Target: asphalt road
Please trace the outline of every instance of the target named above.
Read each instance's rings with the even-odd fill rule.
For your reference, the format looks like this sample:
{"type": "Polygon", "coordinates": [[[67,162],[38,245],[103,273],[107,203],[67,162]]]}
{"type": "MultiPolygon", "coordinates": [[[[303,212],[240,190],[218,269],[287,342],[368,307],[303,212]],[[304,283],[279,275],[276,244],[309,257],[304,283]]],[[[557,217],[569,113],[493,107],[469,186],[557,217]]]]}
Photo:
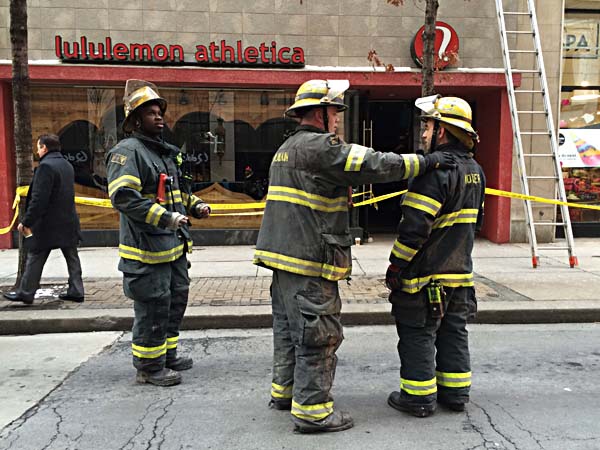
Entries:
{"type": "MultiPolygon", "coordinates": [[[[120,339],[77,367],[64,379],[54,379],[52,391],[38,403],[34,393],[22,388],[37,404],[0,431],[0,449],[28,450],[48,449],[325,449],[497,450],[600,450],[600,386],[597,381],[600,367],[600,324],[561,324],[557,325],[477,325],[471,327],[474,382],[472,400],[464,414],[439,410],[431,418],[419,419],[399,413],[386,405],[387,394],[398,387],[399,373],[395,330],[392,326],[345,328],[346,340],[338,353],[340,358],[334,391],[336,407],[352,411],[356,427],[345,432],[311,436],[294,434],[288,413],[266,408],[270,384],[271,330],[237,330],[186,332],[184,344],[195,359],[195,367],[184,374],[184,383],[174,388],[158,388],[135,384],[130,359],[129,334],[120,339]]],[[[69,348],[87,335],[65,334],[55,338],[60,341],[42,351],[29,345],[28,357],[36,371],[52,377],[45,361],[52,353],[69,354],[69,348]]],[[[17,389],[6,393],[8,379],[20,376],[10,371],[10,357],[0,368],[4,398],[18,395],[17,389]]],[[[6,341],[32,338],[0,338],[0,348],[6,349],[6,341]]]]}

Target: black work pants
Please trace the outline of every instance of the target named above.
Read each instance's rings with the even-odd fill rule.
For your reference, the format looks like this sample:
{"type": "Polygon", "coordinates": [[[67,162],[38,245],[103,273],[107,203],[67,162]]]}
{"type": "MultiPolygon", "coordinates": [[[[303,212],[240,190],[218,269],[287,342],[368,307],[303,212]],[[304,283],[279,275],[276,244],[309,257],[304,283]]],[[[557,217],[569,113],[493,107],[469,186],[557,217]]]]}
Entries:
{"type": "Polygon", "coordinates": [[[330,394],[335,374],[337,359],[335,353],[343,339],[342,325],[340,321],[341,303],[337,283],[320,278],[303,276],[279,270],[274,270],[271,288],[274,342],[273,374],[271,394],[274,399],[292,399],[292,414],[299,418],[310,421],[318,421],[333,413],[333,399],[330,394]]]}
{"type": "Polygon", "coordinates": [[[426,294],[422,291],[416,294],[392,293],[394,298],[392,312],[395,318],[399,339],[398,348],[401,364],[401,394],[406,400],[421,404],[431,404],[438,400],[448,403],[468,403],[471,381],[470,355],[468,341],[467,320],[476,312],[476,301],[473,287],[460,287],[458,288],[446,288],[445,313],[443,318],[432,319],[428,309],[426,294]]]}
{"type": "MultiPolygon", "coordinates": [[[[27,254],[27,259],[18,292],[19,296],[24,299],[33,299],[39,286],[44,266],[50,254],[51,249],[45,249],[41,250],[29,250],[27,254]]],[[[66,261],[69,278],[68,279],[68,289],[66,294],[71,297],[84,297],[84,288],[82,278],[82,270],[76,245],[73,247],[65,247],[60,249],[66,261]]]]}
{"type": "Polygon", "coordinates": [[[136,369],[152,372],[165,368],[166,359],[172,359],[176,358],[180,327],[187,306],[190,280],[188,274],[188,263],[185,255],[172,262],[167,263],[143,265],[142,273],[130,273],[124,272],[123,289],[126,296],[134,300],[134,309],[135,315],[132,333],[132,344],[133,364],[136,369]]]}

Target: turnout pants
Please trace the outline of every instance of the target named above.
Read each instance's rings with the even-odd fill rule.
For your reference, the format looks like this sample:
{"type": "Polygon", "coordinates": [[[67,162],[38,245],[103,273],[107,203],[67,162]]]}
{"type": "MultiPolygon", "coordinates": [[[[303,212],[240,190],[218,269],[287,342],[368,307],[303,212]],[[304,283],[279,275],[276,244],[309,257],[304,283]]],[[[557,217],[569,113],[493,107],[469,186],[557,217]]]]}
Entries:
{"type": "Polygon", "coordinates": [[[340,321],[341,303],[337,283],[320,278],[303,276],[279,270],[274,270],[271,288],[274,343],[273,374],[271,396],[276,399],[292,399],[292,414],[299,418],[310,421],[317,421],[325,418],[333,412],[333,399],[330,394],[335,374],[337,359],[336,352],[343,339],[342,325],[340,321]]]}
{"type": "Polygon", "coordinates": [[[459,288],[446,288],[445,313],[442,319],[435,319],[430,316],[425,292],[410,294],[394,292],[391,297],[393,305],[392,312],[395,318],[399,339],[398,348],[401,364],[400,377],[401,375],[400,389],[402,397],[411,402],[422,404],[432,404],[437,400],[448,403],[468,403],[471,383],[470,355],[468,343],[467,320],[476,312],[476,301],[473,287],[461,287],[459,288]]]}
{"type": "Polygon", "coordinates": [[[126,296],[134,300],[134,311],[135,315],[132,333],[132,344],[133,364],[136,369],[151,372],[158,371],[164,368],[167,359],[176,359],[180,325],[187,306],[190,280],[188,274],[188,263],[185,255],[172,262],[157,264],[141,264],[139,273],[124,272],[123,288],[126,296]]]}
{"type": "MultiPolygon", "coordinates": [[[[27,299],[33,299],[39,286],[44,266],[48,258],[51,251],[49,248],[42,250],[29,250],[27,256],[26,264],[19,288],[19,293],[22,298],[27,299]]],[[[66,247],[60,249],[66,261],[69,278],[68,279],[68,286],[67,295],[73,297],[84,297],[84,288],[82,278],[82,271],[80,261],[78,254],[77,247],[66,247]]]]}

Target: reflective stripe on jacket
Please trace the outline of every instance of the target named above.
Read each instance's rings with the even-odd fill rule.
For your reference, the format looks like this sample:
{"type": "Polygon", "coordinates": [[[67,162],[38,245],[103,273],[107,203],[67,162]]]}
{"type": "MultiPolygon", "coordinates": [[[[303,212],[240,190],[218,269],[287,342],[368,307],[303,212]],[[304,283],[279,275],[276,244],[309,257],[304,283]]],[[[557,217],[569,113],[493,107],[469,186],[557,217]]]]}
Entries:
{"type": "Polygon", "coordinates": [[[414,180],[411,184],[401,203],[402,217],[398,226],[398,237],[394,243],[389,259],[391,263],[402,269],[401,274],[404,292],[415,293],[419,291],[433,279],[439,280],[443,285],[450,287],[473,286],[472,260],[471,255],[475,234],[482,226],[485,183],[485,177],[481,168],[464,148],[447,144],[438,148],[439,151],[453,152],[457,159],[457,168],[450,170],[436,170],[414,180]]]}
{"type": "Polygon", "coordinates": [[[377,152],[370,148],[341,142],[337,136],[310,126],[299,126],[295,131],[282,145],[274,156],[270,168],[270,182],[265,210],[254,256],[254,264],[312,277],[321,277],[334,281],[349,278],[351,271],[351,257],[350,248],[352,241],[349,231],[348,206],[348,186],[370,183],[398,181],[421,174],[426,169],[423,157],[415,154],[401,155],[377,152]]]}

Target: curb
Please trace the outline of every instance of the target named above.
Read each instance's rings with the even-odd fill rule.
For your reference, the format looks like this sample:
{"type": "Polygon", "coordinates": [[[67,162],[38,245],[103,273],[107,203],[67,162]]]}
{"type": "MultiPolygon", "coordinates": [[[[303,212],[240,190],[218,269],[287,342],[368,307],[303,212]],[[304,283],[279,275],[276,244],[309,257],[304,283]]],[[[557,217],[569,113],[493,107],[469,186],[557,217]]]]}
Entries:
{"type": "MultiPolygon", "coordinates": [[[[133,323],[133,310],[129,308],[117,309],[3,311],[0,317],[0,335],[14,335],[77,332],[108,331],[130,331],[133,323]]],[[[581,301],[492,301],[480,302],[477,318],[473,323],[486,324],[586,323],[600,321],[600,301],[595,300],[581,301]]],[[[188,308],[182,324],[182,330],[237,328],[268,328],[272,326],[271,307],[267,305],[255,306],[200,306],[188,308]]],[[[376,304],[343,304],[342,320],[345,325],[390,325],[394,323],[388,303],[376,304]]]]}

